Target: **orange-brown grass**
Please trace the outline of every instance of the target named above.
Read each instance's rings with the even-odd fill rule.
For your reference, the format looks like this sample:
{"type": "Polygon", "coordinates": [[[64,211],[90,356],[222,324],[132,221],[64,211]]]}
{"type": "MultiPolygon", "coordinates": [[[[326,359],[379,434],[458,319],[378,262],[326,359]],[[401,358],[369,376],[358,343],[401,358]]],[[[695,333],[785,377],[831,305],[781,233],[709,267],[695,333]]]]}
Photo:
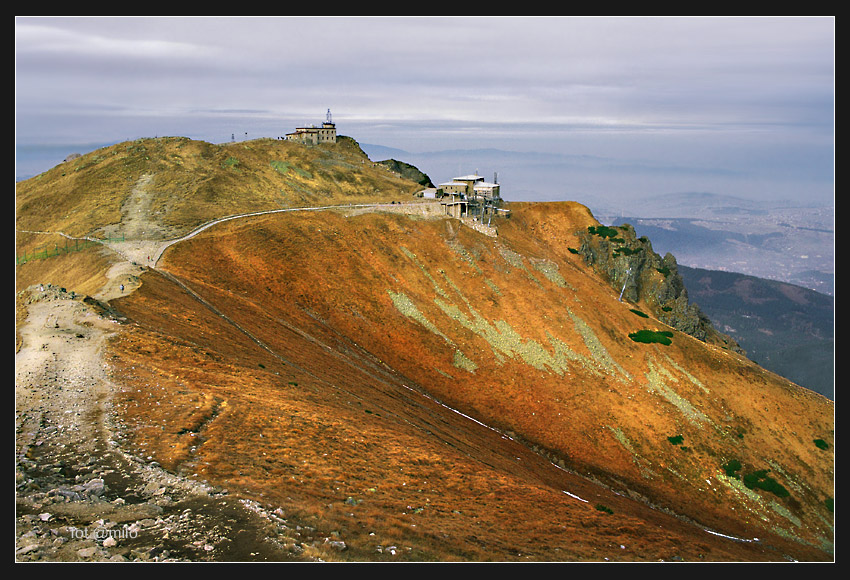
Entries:
{"type": "Polygon", "coordinates": [[[403,216],[372,214],[350,217],[334,212],[256,218],[215,228],[166,252],[160,273],[148,272],[139,291],[115,304],[132,322],[110,347],[117,376],[128,382],[123,408],[131,441],[168,468],[194,474],[277,507],[303,522],[341,535],[350,547],[337,557],[356,559],[479,560],[651,560],[672,558],[716,560],[830,559],[818,546],[831,517],[821,502],[831,492],[832,458],[807,442],[820,436],[833,444],[830,402],[773,376],[744,359],[675,332],[672,346],[637,344],[627,336],[647,323],[568,251],[576,232],[595,221],[579,204],[519,205],[494,240],[450,220],[414,220],[403,216]],[[719,482],[723,463],[734,457],[753,469],[767,468],[792,491],[791,499],[749,498],[719,482]],[[600,369],[590,363],[601,353],[578,329],[584,323],[617,366],[600,369]],[[757,536],[762,542],[738,542],[705,533],[703,526],[747,539],[757,536]],[[586,361],[552,357],[555,341],[586,361]],[[414,305],[431,326],[416,321],[401,305],[414,305]],[[524,354],[507,354],[506,347],[537,346],[524,354]],[[660,396],[659,380],[681,400],[660,396]],[[564,284],[550,278],[554,262],[564,284]],[[394,544],[398,553],[376,552],[394,544]],[[681,447],[667,440],[681,434],[681,447]]]}

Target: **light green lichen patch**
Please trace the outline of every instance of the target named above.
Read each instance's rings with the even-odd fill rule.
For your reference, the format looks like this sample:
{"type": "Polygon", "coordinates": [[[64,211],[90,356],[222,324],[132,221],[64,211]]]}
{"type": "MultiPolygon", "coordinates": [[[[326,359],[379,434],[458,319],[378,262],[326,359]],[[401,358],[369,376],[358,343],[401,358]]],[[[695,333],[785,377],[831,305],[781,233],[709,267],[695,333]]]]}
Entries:
{"type": "Polygon", "coordinates": [[[502,294],[499,288],[498,287],[491,279],[488,278],[484,280],[486,284],[497,296],[502,296],[502,294]]]}
{"type": "Polygon", "coordinates": [[[547,260],[535,260],[533,263],[535,268],[543,274],[552,283],[561,288],[566,288],[575,289],[571,287],[560,273],[558,264],[550,260],[547,260]]]}
{"type": "Polygon", "coordinates": [[[704,392],[709,393],[709,389],[698,379],[691,374],[685,369],[683,368],[670,358],[668,355],[664,354],[664,356],[669,364],[687,378],[690,382],[704,391],[704,392]]]}
{"type": "Polygon", "coordinates": [[[651,358],[648,362],[649,369],[646,373],[646,377],[648,381],[648,388],[653,392],[660,395],[679,410],[689,422],[696,424],[705,423],[713,424],[707,416],[697,409],[686,399],[681,396],[668,385],[668,382],[679,382],[668,370],[661,366],[656,364],[651,358]]]}
{"type": "Polygon", "coordinates": [[[387,290],[397,310],[409,318],[417,322],[431,332],[444,339],[449,344],[454,346],[453,341],[436,327],[417,307],[404,293],[397,293],[387,290]]]}
{"type": "Polygon", "coordinates": [[[534,276],[532,272],[527,269],[524,263],[524,257],[520,254],[504,246],[500,246],[499,250],[502,257],[509,265],[517,269],[524,271],[529,278],[538,285],[542,287],[538,279],[534,276]]]}
{"type": "Polygon", "coordinates": [[[410,250],[405,247],[400,247],[401,251],[409,258],[413,261],[431,283],[436,293],[446,298],[450,298],[445,291],[437,282],[428,271],[424,265],[419,260],[410,250]]]}
{"type": "Polygon", "coordinates": [[[477,256],[474,255],[461,244],[455,240],[447,240],[446,244],[466,262],[475,269],[478,274],[484,274],[477,262],[477,256]]]}
{"type": "Polygon", "coordinates": [[[513,355],[511,349],[503,345],[498,330],[494,327],[472,307],[468,307],[469,315],[465,314],[456,304],[445,301],[437,297],[434,302],[444,313],[448,317],[482,338],[489,343],[498,362],[504,362],[505,355],[509,357],[513,355]]]}
{"type": "Polygon", "coordinates": [[[614,376],[618,374],[627,380],[631,378],[629,374],[613,359],[590,327],[581,318],[574,314],[571,310],[566,309],[590,353],[592,358],[605,373],[614,376]]]}
{"type": "Polygon", "coordinates": [[[478,366],[471,360],[463,354],[460,350],[456,350],[454,354],[454,358],[453,362],[454,366],[460,368],[469,372],[474,373],[478,366]]]}

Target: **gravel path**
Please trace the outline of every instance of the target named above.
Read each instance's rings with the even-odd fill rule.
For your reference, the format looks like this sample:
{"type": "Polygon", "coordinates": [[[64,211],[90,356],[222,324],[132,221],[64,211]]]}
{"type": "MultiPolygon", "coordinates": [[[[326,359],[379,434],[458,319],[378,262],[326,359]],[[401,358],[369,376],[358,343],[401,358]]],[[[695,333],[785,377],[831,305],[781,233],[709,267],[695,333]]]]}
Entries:
{"type": "Polygon", "coordinates": [[[16,355],[16,561],[305,561],[305,549],[281,512],[271,512],[249,501],[230,496],[227,491],[168,473],[149,458],[130,455],[119,447],[120,426],[113,423],[110,412],[111,395],[118,387],[112,383],[101,354],[105,341],[118,330],[119,322],[95,300],[82,298],[55,286],[32,286],[22,294],[29,317],[21,330],[23,345],[16,355]]]}
{"type": "Polygon", "coordinates": [[[148,255],[153,266],[163,250],[177,240],[124,242],[109,246],[125,259],[110,268],[106,285],[91,299],[52,285],[33,285],[16,296],[18,306],[26,309],[27,319],[19,330],[23,342],[15,358],[16,492],[16,562],[48,561],[318,561],[330,559],[346,546],[336,539],[318,537],[308,529],[309,543],[301,541],[303,528],[287,521],[280,509],[269,509],[209,485],[169,473],[148,457],[135,456],[120,447],[121,426],[113,421],[110,398],[120,387],[112,382],[102,353],[108,337],[120,331],[120,322],[108,309],[108,300],[133,291],[148,255]]]}
{"type": "MultiPolygon", "coordinates": [[[[109,337],[119,331],[120,323],[108,309],[108,300],[133,291],[143,270],[154,267],[166,248],[223,221],[268,213],[333,209],[373,211],[384,204],[286,209],[230,216],[207,224],[180,238],[164,241],[165,231],[152,220],[148,200],[152,180],[148,175],[138,181],[122,210],[122,232],[126,241],[105,244],[122,258],[107,272],[108,282],[90,299],[51,285],[34,285],[18,294],[18,306],[26,307],[27,319],[20,330],[23,343],[15,358],[16,438],[16,561],[313,561],[331,559],[346,546],[339,538],[319,538],[308,528],[309,543],[302,543],[302,527],[288,521],[280,510],[268,509],[219,489],[166,472],[148,457],[137,457],[120,448],[121,426],[112,422],[111,396],[120,387],[111,382],[102,351],[109,337]]],[[[119,232],[103,231],[112,237],[119,232]]],[[[421,209],[412,206],[402,211],[421,209]]]]}

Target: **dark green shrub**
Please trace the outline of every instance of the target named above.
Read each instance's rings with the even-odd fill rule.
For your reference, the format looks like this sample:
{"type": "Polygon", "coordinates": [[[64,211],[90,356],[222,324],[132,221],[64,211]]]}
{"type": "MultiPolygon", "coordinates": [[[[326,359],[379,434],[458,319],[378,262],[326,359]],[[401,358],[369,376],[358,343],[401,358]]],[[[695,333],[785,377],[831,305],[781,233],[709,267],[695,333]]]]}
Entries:
{"type": "Polygon", "coordinates": [[[629,338],[636,342],[645,343],[659,343],[663,345],[669,345],[672,343],[671,338],[673,336],[672,332],[664,331],[641,330],[634,333],[629,334],[629,338]]]}
{"type": "Polygon", "coordinates": [[[602,504],[596,504],[595,508],[600,511],[602,511],[609,514],[613,514],[613,510],[602,504]]]}
{"type": "Polygon", "coordinates": [[[750,489],[761,489],[773,493],[779,497],[786,497],[790,495],[786,488],[785,488],[774,479],[767,475],[769,470],[758,470],[744,476],[743,481],[746,487],[750,489]]]}
{"type": "Polygon", "coordinates": [[[820,439],[815,439],[814,442],[815,446],[816,446],[821,449],[826,450],[830,447],[829,446],[824,440],[820,439]]]}
{"type": "Polygon", "coordinates": [[[737,459],[733,459],[722,466],[724,470],[727,477],[739,478],[737,472],[742,468],[742,464],[737,459]]]}
{"type": "Polygon", "coordinates": [[[675,435],[677,436],[672,436],[667,438],[669,442],[673,445],[680,445],[683,441],[683,436],[681,435],[675,435]]]}
{"type": "Polygon", "coordinates": [[[615,256],[619,254],[629,256],[637,254],[643,250],[640,248],[636,248],[634,249],[626,247],[618,249],[614,252],[615,256]]]}
{"type": "Polygon", "coordinates": [[[597,235],[604,238],[614,238],[619,233],[616,229],[601,225],[597,227],[595,226],[588,226],[588,232],[594,235],[597,235]]]}
{"type": "Polygon", "coordinates": [[[631,311],[632,312],[637,315],[644,318],[648,318],[648,315],[639,310],[635,309],[630,309],[631,311]]]}

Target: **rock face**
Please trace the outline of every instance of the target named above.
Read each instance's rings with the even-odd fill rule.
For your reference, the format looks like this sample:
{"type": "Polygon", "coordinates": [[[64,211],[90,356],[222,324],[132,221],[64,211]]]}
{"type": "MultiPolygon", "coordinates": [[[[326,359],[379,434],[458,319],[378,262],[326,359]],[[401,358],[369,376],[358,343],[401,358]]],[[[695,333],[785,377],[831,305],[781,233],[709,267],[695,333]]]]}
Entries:
{"type": "Polygon", "coordinates": [[[414,181],[425,187],[433,187],[433,183],[427,175],[414,166],[404,162],[393,159],[388,159],[377,163],[386,167],[390,170],[399,174],[403,177],[412,181],[414,181]]]}
{"type": "Polygon", "coordinates": [[[675,257],[668,252],[663,258],[653,251],[651,243],[646,237],[637,238],[634,228],[627,223],[617,227],[591,226],[578,237],[582,241],[577,251],[591,267],[621,293],[621,300],[631,303],[645,305],[658,320],[679,331],[710,344],[714,344],[741,354],[745,354],[739,345],[730,337],[717,331],[698,305],[690,303],[683,279],[679,273],[675,257]]]}

